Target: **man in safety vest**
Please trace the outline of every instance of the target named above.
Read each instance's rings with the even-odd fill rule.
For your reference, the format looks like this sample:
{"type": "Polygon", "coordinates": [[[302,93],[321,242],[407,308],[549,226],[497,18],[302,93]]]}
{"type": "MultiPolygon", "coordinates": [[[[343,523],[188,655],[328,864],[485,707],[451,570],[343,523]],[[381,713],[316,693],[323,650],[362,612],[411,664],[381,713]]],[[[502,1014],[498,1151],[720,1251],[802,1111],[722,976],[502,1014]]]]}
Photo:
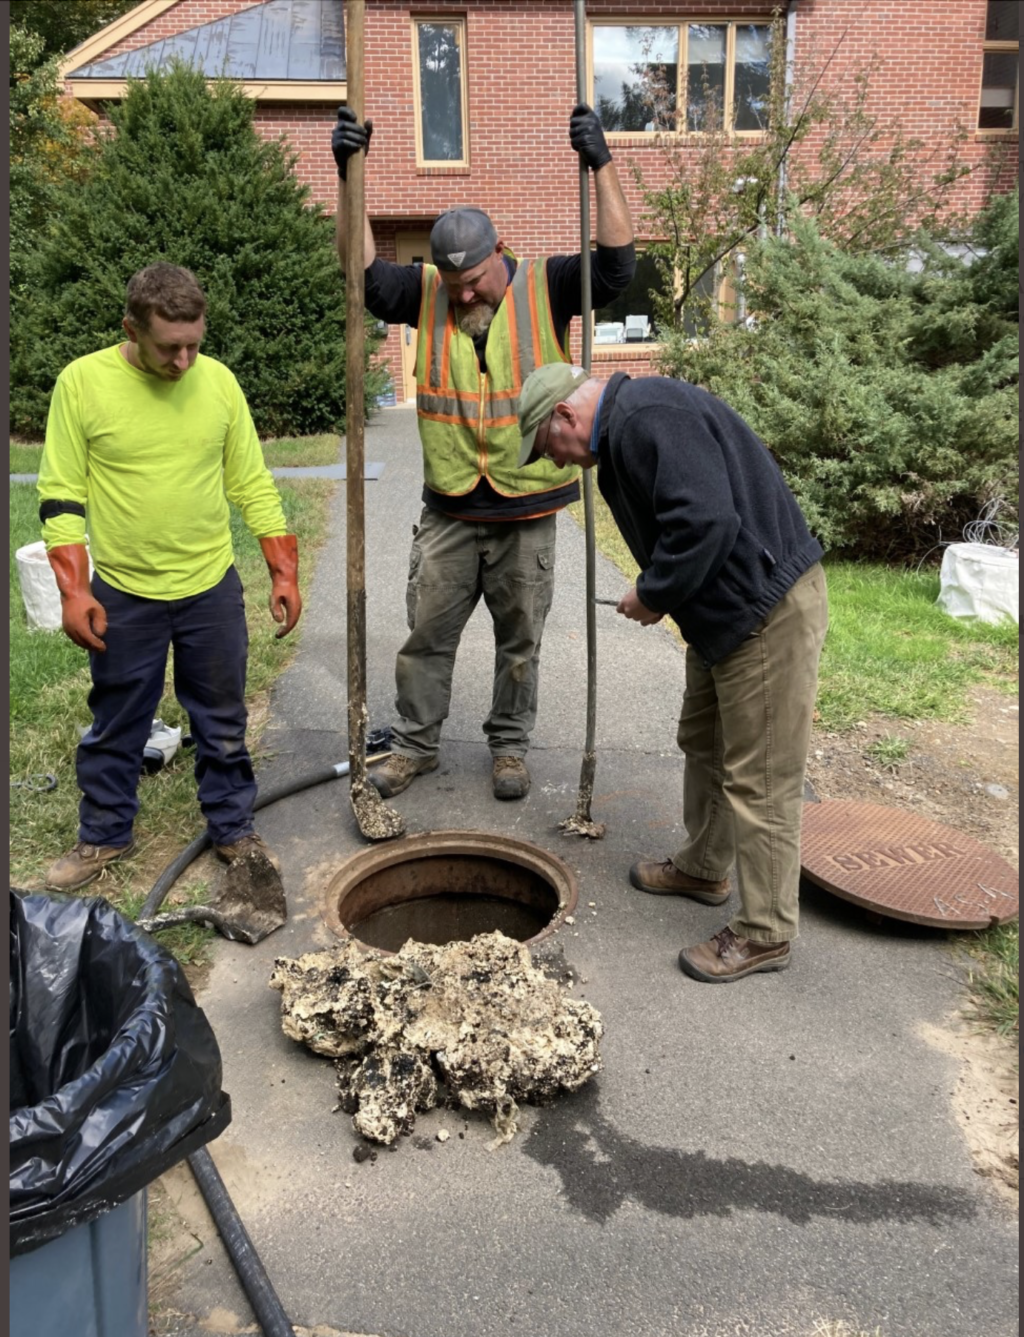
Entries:
{"type": "MultiPolygon", "coordinates": [[[[526,796],[531,782],[524,760],[537,711],[539,657],[544,624],[552,602],[557,511],[579,498],[578,467],[559,468],[544,459],[521,471],[517,401],[524,379],[537,365],[568,360],[569,324],[582,310],[580,255],[563,255],[520,262],[504,244],[486,213],[474,208],[454,208],[437,219],[430,237],[431,263],[403,266],[378,259],[368,219],[366,226],[365,308],[380,320],[417,327],[417,414],[424,461],[423,511],[413,537],[407,605],[410,634],[396,657],[397,720],[392,729],[392,756],[368,775],[385,798],[403,792],[417,775],[436,769],[442,723],[447,716],[455,657],[462,631],[482,596],[492,617],[495,637],[495,664],[491,710],[483,726],[493,760],[492,785],[496,799],[514,800],[526,796]]],[[[597,245],[592,267],[593,306],[601,307],[630,285],[635,269],[632,221],[597,115],[582,103],[570,116],[570,144],[595,175],[597,245]]],[[[339,176],[337,242],[340,261],[345,264],[347,162],[354,152],[367,151],[374,126],[342,106],[331,140],[339,176]]]]}

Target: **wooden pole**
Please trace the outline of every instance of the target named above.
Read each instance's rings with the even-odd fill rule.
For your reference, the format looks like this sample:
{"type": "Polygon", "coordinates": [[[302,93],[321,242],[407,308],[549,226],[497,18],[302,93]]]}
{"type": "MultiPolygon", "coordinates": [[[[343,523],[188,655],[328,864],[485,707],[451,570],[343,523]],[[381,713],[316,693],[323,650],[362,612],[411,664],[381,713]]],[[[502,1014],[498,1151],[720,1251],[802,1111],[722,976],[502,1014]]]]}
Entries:
{"type": "MultiPolygon", "coordinates": [[[[350,775],[365,774],[366,710],[366,635],[364,451],[364,360],[365,268],[364,215],[365,211],[364,154],[356,152],[348,160],[346,172],[347,228],[346,305],[346,428],[348,720],[350,775]]],[[[363,48],[365,12],[365,0],[346,0],[345,46],[348,104],[361,124],[364,118],[363,48]]]]}
{"type": "MultiPolygon", "coordinates": [[[[377,791],[366,779],[366,739],[368,727],[366,696],[366,594],[364,473],[365,315],[365,155],[359,151],[349,157],[346,170],[346,449],[348,729],[351,803],[361,832],[368,839],[387,839],[403,833],[404,824],[398,813],[384,805],[377,791]]],[[[346,76],[349,106],[361,124],[365,116],[364,69],[365,0],[346,0],[345,23],[346,76]]]]}

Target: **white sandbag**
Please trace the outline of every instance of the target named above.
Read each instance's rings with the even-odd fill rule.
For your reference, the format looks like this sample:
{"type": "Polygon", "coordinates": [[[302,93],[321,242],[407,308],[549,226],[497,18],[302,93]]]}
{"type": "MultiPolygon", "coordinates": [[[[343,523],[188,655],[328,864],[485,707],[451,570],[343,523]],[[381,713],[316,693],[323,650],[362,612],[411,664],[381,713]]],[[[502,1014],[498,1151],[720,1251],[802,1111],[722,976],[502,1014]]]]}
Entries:
{"type": "MultiPolygon", "coordinates": [[[[46,554],[46,542],[38,541],[17,549],[15,554],[21,591],[30,630],[59,630],[62,625],[60,596],[55,577],[46,554]]],[[[89,565],[90,575],[93,569],[91,559],[89,565]]]]}
{"type": "Polygon", "coordinates": [[[976,543],[950,544],[946,549],[941,566],[938,605],[953,617],[974,617],[989,623],[997,623],[1008,615],[1019,625],[1019,560],[1017,551],[993,545],[976,543]]]}

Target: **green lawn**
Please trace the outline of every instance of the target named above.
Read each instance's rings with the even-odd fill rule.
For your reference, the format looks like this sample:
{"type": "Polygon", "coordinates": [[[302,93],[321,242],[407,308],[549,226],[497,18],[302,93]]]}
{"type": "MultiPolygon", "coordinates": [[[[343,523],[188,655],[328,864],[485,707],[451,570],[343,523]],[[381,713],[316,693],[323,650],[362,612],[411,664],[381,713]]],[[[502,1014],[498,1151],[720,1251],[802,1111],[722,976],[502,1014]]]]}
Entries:
{"type": "Polygon", "coordinates": [[[41,444],[10,443],[10,473],[38,473],[42,448],[41,444]]]}
{"type": "Polygon", "coordinates": [[[269,468],[319,466],[337,463],[342,459],[340,448],[341,438],[336,434],[325,434],[317,436],[300,438],[283,438],[263,443],[264,458],[269,468]]]}
{"type": "Polygon", "coordinates": [[[940,583],[937,571],[912,572],[840,561],[826,561],[830,609],[830,627],[822,657],[818,707],[824,726],[843,730],[872,712],[898,720],[933,718],[962,723],[967,717],[967,686],[983,680],[1009,693],[1017,692],[1018,628],[1011,620],[999,626],[953,618],[937,606],[940,583]]]}

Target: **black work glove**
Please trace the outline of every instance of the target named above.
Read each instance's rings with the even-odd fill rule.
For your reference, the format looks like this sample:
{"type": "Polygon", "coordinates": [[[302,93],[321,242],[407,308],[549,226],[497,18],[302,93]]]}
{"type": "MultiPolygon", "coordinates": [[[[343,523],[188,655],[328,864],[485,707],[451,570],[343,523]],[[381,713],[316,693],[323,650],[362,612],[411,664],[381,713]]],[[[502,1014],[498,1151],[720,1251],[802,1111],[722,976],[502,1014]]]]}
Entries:
{"type": "Polygon", "coordinates": [[[570,117],[570,142],[572,147],[591,170],[596,171],[612,160],[598,116],[586,103],[580,103],[573,110],[570,117]]]}
{"type": "Polygon", "coordinates": [[[353,111],[346,106],[339,107],[337,123],[332,132],[331,146],[340,179],[346,180],[347,160],[355,153],[361,150],[368,153],[373,127],[373,120],[367,120],[363,125],[359,124],[353,111]]]}

